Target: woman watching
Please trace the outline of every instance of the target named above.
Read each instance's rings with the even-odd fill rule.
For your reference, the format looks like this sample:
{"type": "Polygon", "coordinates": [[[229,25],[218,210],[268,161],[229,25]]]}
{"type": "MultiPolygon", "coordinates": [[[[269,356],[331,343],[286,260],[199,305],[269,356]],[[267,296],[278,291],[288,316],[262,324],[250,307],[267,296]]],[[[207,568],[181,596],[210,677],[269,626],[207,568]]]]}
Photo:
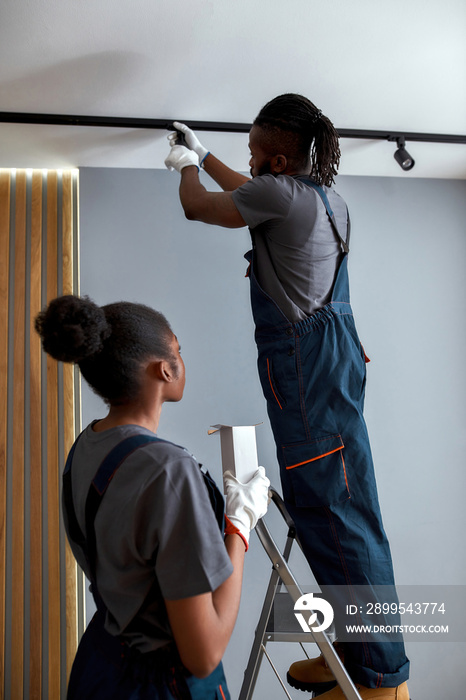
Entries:
{"type": "Polygon", "coordinates": [[[89,299],[70,295],[54,299],[35,321],[45,351],[57,360],[76,363],[89,385],[109,406],[107,417],[92,422],[79,436],[68,456],[63,483],[63,508],[66,531],[73,553],[90,582],[97,610],[78,647],[68,686],[68,700],[106,699],[229,699],[221,660],[232,633],[239,606],[244,557],[250,531],[266,512],[269,482],[261,466],[248,484],[241,484],[228,471],[224,476],[226,507],[224,512],[222,496],[210,477],[186,449],[156,436],[163,403],[181,401],[185,384],[185,369],[177,339],[163,315],[142,304],[119,302],[100,307],[89,299]]]}

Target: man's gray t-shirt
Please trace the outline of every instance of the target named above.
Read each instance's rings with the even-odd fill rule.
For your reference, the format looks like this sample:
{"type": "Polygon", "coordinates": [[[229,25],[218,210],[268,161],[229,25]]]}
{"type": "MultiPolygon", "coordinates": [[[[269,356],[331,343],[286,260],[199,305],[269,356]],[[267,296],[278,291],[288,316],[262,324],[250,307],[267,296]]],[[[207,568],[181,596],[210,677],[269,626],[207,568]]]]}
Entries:
{"type": "MultiPolygon", "coordinates": [[[[163,599],[174,600],[198,595],[214,590],[231,575],[233,568],[211,505],[204,479],[198,463],[185,449],[169,442],[159,441],[137,449],[125,459],[110,482],[95,518],[96,547],[96,578],[98,590],[107,608],[105,627],[113,635],[124,634],[128,642],[143,652],[155,650],[173,640],[163,599]]],[[[90,485],[101,462],[114,446],[126,437],[136,434],[155,435],[151,431],[136,425],[127,425],[96,433],[90,424],[77,442],[72,464],[72,486],[74,507],[81,530],[85,532],[85,504],[90,485]]],[[[73,554],[89,579],[90,575],[82,550],[72,541],[73,554]]]]}
{"type": "MultiPolygon", "coordinates": [[[[341,244],[332,226],[321,198],[313,188],[291,176],[266,174],[254,178],[231,193],[235,205],[251,231],[255,247],[255,270],[258,282],[262,288],[277,304],[288,319],[293,322],[305,319],[330,301],[335,275],[342,257],[341,244]]],[[[333,189],[323,187],[335,216],[338,229],[343,239],[347,239],[348,214],[345,202],[333,189]]]]}

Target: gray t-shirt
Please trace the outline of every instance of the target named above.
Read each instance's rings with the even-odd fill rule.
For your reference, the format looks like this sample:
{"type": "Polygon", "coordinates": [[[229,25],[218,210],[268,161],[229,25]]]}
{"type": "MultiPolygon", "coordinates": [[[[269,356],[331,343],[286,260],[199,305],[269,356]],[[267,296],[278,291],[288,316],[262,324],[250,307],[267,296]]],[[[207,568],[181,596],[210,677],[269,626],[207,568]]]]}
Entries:
{"type": "MultiPolygon", "coordinates": [[[[96,515],[95,526],[97,552],[96,577],[98,590],[108,610],[105,627],[113,635],[124,634],[130,644],[145,652],[155,650],[173,639],[163,599],[174,600],[198,595],[214,590],[231,575],[233,568],[211,505],[199,464],[185,449],[168,442],[156,442],[137,449],[123,461],[109,485],[96,515]]],[[[77,443],[72,464],[72,486],[74,507],[81,530],[85,532],[85,504],[91,482],[101,462],[114,446],[129,435],[142,434],[154,435],[151,431],[136,425],[127,425],[96,433],[90,424],[77,443]]],[[[89,579],[90,575],[82,550],[71,541],[73,553],[89,579]]]]}
{"type": "MultiPolygon", "coordinates": [[[[336,272],[342,257],[341,244],[331,224],[322,200],[314,189],[291,176],[267,174],[253,178],[232,193],[234,203],[251,231],[255,247],[255,270],[258,282],[262,288],[278,305],[287,318],[293,322],[305,319],[329,302],[336,272]]],[[[338,229],[343,239],[347,239],[348,214],[345,202],[333,189],[323,187],[335,216],[338,229]]]]}

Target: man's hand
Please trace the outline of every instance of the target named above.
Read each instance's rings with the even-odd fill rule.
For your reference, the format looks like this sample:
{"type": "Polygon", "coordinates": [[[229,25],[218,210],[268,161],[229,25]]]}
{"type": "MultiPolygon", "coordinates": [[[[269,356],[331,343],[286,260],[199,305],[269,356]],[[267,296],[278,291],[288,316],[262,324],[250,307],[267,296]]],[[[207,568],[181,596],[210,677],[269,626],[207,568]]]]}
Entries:
{"type": "Polygon", "coordinates": [[[195,166],[199,170],[199,158],[195,152],[181,145],[173,145],[169,154],[165,161],[166,167],[170,170],[176,170],[181,174],[182,169],[189,166],[195,166]]]}
{"type": "Polygon", "coordinates": [[[247,177],[229,168],[223,163],[216,158],[213,154],[202,145],[196,135],[186,124],[174,121],[173,127],[176,131],[170,133],[167,137],[171,146],[176,146],[180,133],[183,135],[185,143],[199,158],[199,166],[203,168],[207,174],[215,180],[225,192],[231,192],[249,180],[247,177]]]}
{"type": "Polygon", "coordinates": [[[175,169],[181,174],[180,191],[180,198],[186,217],[191,220],[195,220],[230,228],[239,228],[246,225],[234,203],[230,191],[218,192],[208,192],[199,179],[199,157],[205,158],[206,172],[213,177],[224,190],[229,187],[234,190],[249,179],[228,168],[208,152],[200,143],[193,131],[180,122],[173,122],[173,126],[182,133],[189,148],[176,143],[180,133],[174,132],[169,134],[168,139],[172,147],[169,155],[165,161],[166,167],[171,170],[175,169]],[[187,167],[195,164],[197,170],[187,167]]]}
{"type": "MultiPolygon", "coordinates": [[[[194,151],[198,155],[200,165],[209,153],[209,152],[200,142],[195,133],[185,124],[178,122],[173,122],[173,127],[179,132],[183,133],[188,148],[194,151]]],[[[178,135],[176,131],[169,134],[168,138],[171,146],[175,146],[178,135]]]]}

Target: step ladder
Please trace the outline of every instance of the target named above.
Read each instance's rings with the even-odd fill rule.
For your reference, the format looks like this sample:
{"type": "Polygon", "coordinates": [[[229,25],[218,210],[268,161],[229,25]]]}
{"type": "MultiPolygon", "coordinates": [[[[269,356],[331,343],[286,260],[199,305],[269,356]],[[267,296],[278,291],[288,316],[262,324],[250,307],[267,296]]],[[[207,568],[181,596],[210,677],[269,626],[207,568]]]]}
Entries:
{"type": "Polygon", "coordinates": [[[293,642],[297,643],[312,642],[316,643],[347,700],[361,700],[360,696],[334,648],[326,632],[304,632],[290,631],[290,614],[296,601],[304,594],[287,564],[294,540],[299,545],[295,526],[282,499],[275,489],[270,488],[271,500],[278,509],[288,528],[287,538],[283,553],[280,552],[263,519],[259,520],[255,529],[260,541],[272,563],[272,571],[255,635],[238,700],[251,700],[259,673],[262,660],[265,655],[289,700],[293,700],[266,649],[267,642],[293,642]],[[282,583],[286,589],[285,593],[278,591],[282,583]],[[288,619],[288,629],[285,623],[288,619]]]}

